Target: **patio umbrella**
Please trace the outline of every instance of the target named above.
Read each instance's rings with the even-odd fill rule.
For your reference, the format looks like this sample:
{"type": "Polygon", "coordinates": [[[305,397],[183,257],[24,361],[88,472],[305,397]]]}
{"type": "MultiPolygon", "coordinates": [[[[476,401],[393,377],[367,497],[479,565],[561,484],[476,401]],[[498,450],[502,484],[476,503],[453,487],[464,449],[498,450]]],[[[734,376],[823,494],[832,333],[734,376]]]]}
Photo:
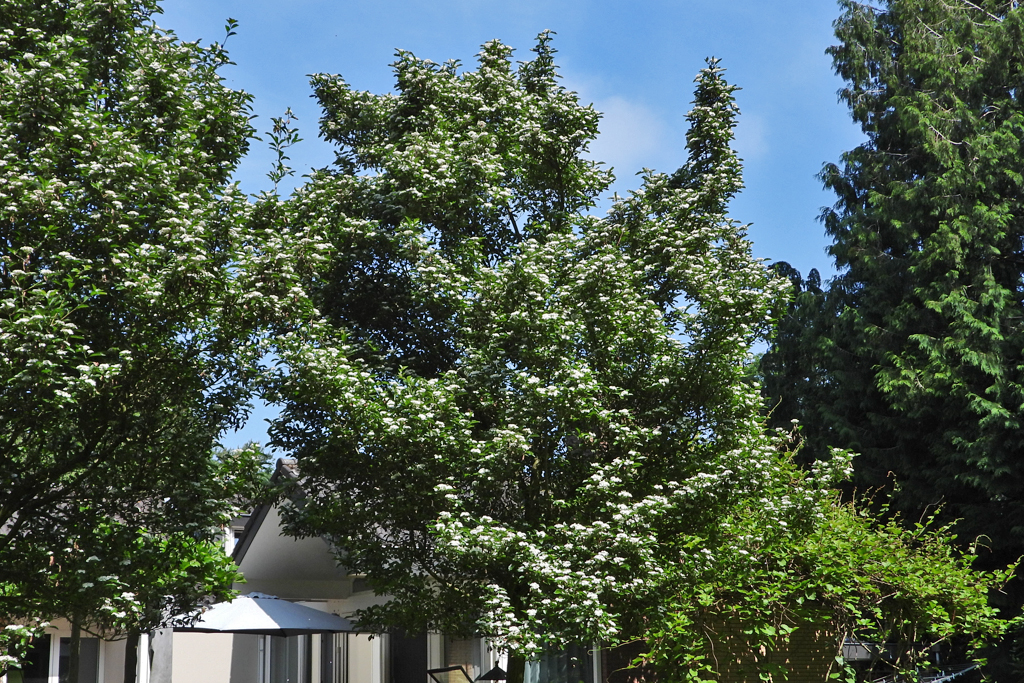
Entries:
{"type": "Polygon", "coordinates": [[[289,636],[320,633],[348,632],[355,631],[354,625],[348,620],[333,614],[321,611],[272,596],[258,593],[240,596],[229,602],[217,603],[201,614],[200,619],[191,626],[175,626],[175,632],[236,633],[281,636],[289,636]]]}

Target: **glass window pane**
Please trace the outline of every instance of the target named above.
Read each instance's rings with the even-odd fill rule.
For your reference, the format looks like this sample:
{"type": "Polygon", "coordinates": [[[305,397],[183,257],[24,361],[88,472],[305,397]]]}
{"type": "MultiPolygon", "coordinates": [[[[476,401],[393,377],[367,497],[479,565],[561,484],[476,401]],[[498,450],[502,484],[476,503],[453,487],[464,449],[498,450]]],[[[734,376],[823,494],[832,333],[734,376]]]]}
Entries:
{"type": "Polygon", "coordinates": [[[462,666],[468,676],[473,680],[484,673],[481,667],[481,640],[476,638],[468,639],[457,639],[445,636],[445,653],[444,666],[462,666]]]}
{"type": "Polygon", "coordinates": [[[269,638],[270,642],[270,664],[271,672],[270,683],[309,683],[309,636],[278,637],[274,636],[269,638]]]}
{"type": "Polygon", "coordinates": [[[462,666],[456,665],[454,666],[444,667],[437,669],[432,669],[428,671],[431,680],[437,683],[473,683],[473,680],[469,677],[462,666]]]}
{"type": "MultiPolygon", "coordinates": [[[[79,683],[98,683],[99,648],[99,638],[80,638],[79,665],[79,683]]],[[[60,638],[59,669],[58,673],[60,683],[67,683],[70,664],[70,638],[60,638]]]]}
{"type": "Polygon", "coordinates": [[[525,683],[593,683],[593,653],[589,647],[577,645],[571,645],[564,651],[548,651],[544,653],[536,660],[527,662],[524,678],[525,683]]]}
{"type": "Polygon", "coordinates": [[[48,683],[51,636],[47,634],[33,640],[21,670],[8,670],[7,679],[8,683],[48,683]]]}
{"type": "Polygon", "coordinates": [[[338,650],[335,643],[337,634],[326,633],[318,636],[313,636],[320,639],[320,659],[319,666],[321,683],[337,683],[335,673],[337,670],[337,663],[338,650]]]}
{"type": "Polygon", "coordinates": [[[390,683],[426,683],[427,657],[427,636],[426,632],[411,636],[403,632],[396,632],[389,635],[390,665],[390,683]]]}

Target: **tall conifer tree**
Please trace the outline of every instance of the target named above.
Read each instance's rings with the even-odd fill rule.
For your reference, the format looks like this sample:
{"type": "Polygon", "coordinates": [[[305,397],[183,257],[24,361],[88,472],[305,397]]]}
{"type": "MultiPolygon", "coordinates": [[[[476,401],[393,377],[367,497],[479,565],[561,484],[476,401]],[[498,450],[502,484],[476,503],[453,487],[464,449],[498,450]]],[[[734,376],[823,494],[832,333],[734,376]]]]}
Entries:
{"type": "Polygon", "coordinates": [[[769,393],[795,414],[775,414],[781,422],[797,416],[804,424],[809,459],[824,452],[826,445],[851,448],[861,454],[855,462],[856,480],[864,487],[897,483],[897,505],[915,516],[939,504],[950,518],[964,518],[959,529],[967,536],[986,534],[1005,562],[1024,550],[1024,331],[1024,146],[1024,13],[1015,2],[889,0],[876,7],[842,0],[843,13],[835,24],[839,44],[830,49],[836,70],[847,83],[840,93],[868,140],[844,155],[841,165],[826,165],[821,177],[839,200],[822,214],[839,274],[824,296],[801,295],[764,362],[769,393]]]}

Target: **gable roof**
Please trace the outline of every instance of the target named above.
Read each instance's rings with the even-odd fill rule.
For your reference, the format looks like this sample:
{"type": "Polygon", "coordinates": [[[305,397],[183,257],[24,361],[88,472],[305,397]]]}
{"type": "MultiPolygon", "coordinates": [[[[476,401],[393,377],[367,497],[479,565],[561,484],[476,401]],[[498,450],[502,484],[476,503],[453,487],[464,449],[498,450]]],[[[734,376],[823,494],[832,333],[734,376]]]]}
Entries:
{"type": "MultiPolygon", "coordinates": [[[[254,509],[232,554],[234,560],[246,582],[235,587],[246,593],[257,591],[292,599],[340,599],[352,594],[352,577],[339,565],[329,542],[318,536],[298,538],[284,534],[281,507],[290,503],[286,500],[262,503],[254,509]]],[[[297,478],[296,463],[290,459],[279,459],[271,482],[276,483],[297,478]]]]}

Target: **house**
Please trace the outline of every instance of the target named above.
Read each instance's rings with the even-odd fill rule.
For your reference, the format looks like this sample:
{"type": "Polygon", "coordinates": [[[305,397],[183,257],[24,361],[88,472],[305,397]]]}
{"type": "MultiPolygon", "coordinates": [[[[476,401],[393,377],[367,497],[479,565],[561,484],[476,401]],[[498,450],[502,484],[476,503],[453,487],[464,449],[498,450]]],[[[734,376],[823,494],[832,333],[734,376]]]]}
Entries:
{"type": "MultiPolygon", "coordinates": [[[[460,665],[473,681],[498,663],[507,669],[507,662],[481,638],[459,639],[436,633],[406,634],[335,633],[286,637],[224,633],[173,633],[168,628],[140,644],[137,683],[430,683],[426,670],[460,665]]],[[[384,599],[371,591],[364,576],[352,575],[338,565],[329,543],[320,537],[298,539],[283,535],[279,505],[259,505],[249,516],[235,520],[226,536],[226,550],[231,553],[247,582],[234,586],[241,594],[264,593],[344,617],[384,599]]],[[[755,656],[735,654],[741,651],[726,645],[736,624],[724,624],[716,631],[718,644],[716,659],[722,683],[760,682],[757,664],[761,659],[788,667],[790,683],[822,683],[839,649],[836,634],[812,626],[796,631],[787,650],[755,656]]],[[[632,660],[643,648],[638,643],[607,650],[587,646],[549,655],[528,664],[524,683],[653,683],[651,672],[629,668],[632,660]]],[[[37,643],[19,682],[13,676],[0,683],[60,683],[68,663],[70,624],[57,620],[37,643]]],[[[81,683],[124,683],[125,642],[86,637],[81,643],[81,683]]],[[[275,476],[290,476],[291,461],[281,460],[275,476]]]]}
{"type": "MultiPolygon", "coordinates": [[[[283,637],[235,634],[174,633],[170,683],[427,683],[426,669],[462,665],[473,680],[497,664],[497,655],[482,639],[460,640],[433,633],[419,635],[346,633],[283,637]]],[[[232,552],[246,583],[234,586],[242,593],[266,593],[348,618],[358,609],[383,601],[369,587],[364,577],[351,575],[338,565],[328,543],[320,538],[297,539],[283,535],[280,508],[276,505],[263,505],[253,511],[232,552]]]]}
{"type": "MultiPolygon", "coordinates": [[[[498,654],[482,639],[457,639],[434,633],[416,635],[345,633],[284,637],[222,633],[173,633],[168,628],[140,644],[137,683],[428,683],[426,669],[460,665],[473,680],[499,662],[498,654]]],[[[243,594],[264,592],[316,609],[347,617],[360,608],[382,601],[368,586],[365,577],[351,575],[339,567],[328,543],[320,538],[296,539],[282,535],[279,505],[261,505],[245,519],[236,520],[226,537],[226,543],[246,581],[233,587],[243,594]]],[[[64,620],[56,620],[33,647],[26,668],[1,683],[62,683],[68,668],[71,628],[64,620]]],[[[125,642],[83,637],[80,658],[80,683],[124,683],[125,642]]],[[[280,461],[277,476],[285,474],[290,461],[280,461]]]]}

